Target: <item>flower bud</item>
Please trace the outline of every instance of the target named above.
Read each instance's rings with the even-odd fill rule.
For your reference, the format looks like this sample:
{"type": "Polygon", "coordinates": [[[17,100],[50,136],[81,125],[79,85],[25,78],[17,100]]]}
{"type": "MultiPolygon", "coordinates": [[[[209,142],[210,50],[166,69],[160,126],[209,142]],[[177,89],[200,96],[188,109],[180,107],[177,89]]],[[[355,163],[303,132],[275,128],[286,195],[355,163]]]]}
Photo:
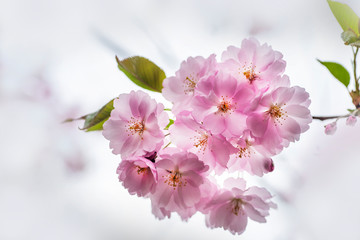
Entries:
{"type": "Polygon", "coordinates": [[[325,134],[329,135],[333,135],[336,131],[337,127],[336,122],[336,121],[329,124],[325,125],[325,134]]]}
{"type": "Polygon", "coordinates": [[[274,170],[274,165],[273,160],[269,158],[264,164],[264,169],[265,167],[266,171],[271,172],[274,170]]]}
{"type": "Polygon", "coordinates": [[[354,126],[356,124],[357,120],[355,116],[351,115],[347,118],[346,123],[346,125],[350,126],[354,126]]]}

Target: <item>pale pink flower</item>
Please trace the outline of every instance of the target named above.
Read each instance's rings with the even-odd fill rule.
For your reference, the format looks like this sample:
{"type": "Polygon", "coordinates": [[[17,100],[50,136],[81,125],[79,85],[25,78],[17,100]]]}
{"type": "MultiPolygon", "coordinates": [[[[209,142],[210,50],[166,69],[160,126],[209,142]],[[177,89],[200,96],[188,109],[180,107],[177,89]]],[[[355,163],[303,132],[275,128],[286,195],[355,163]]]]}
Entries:
{"type": "Polygon", "coordinates": [[[140,157],[132,157],[122,161],[119,166],[117,170],[117,174],[119,175],[119,181],[121,181],[124,187],[128,190],[130,194],[136,194],[140,197],[144,197],[151,193],[155,191],[156,184],[158,177],[156,169],[154,163],[154,157],[150,158],[140,157]]]}
{"type": "Polygon", "coordinates": [[[192,216],[196,211],[195,207],[204,197],[203,186],[206,181],[206,177],[208,168],[195,154],[188,152],[181,152],[178,149],[178,152],[173,154],[162,154],[156,162],[156,166],[158,173],[158,181],[155,192],[150,197],[154,205],[158,209],[162,209],[169,212],[176,212],[185,220],[192,216]]]}
{"type": "Polygon", "coordinates": [[[190,57],[185,61],[182,62],[179,70],[175,74],[175,76],[169,77],[164,79],[162,93],[165,98],[173,103],[172,112],[175,114],[177,114],[184,110],[192,110],[189,104],[196,92],[197,85],[202,78],[210,74],[214,71],[216,71],[216,67],[217,65],[215,55],[212,55],[206,59],[199,56],[194,58],[190,57]]]}
{"type": "Polygon", "coordinates": [[[272,172],[274,168],[273,162],[271,158],[266,155],[266,151],[263,147],[258,140],[251,136],[250,131],[248,130],[244,132],[243,138],[238,139],[234,139],[235,141],[233,143],[237,150],[235,154],[231,155],[228,164],[228,168],[230,172],[242,171],[244,170],[254,175],[261,176],[265,173],[272,172]]]}
{"type": "Polygon", "coordinates": [[[329,124],[325,125],[325,134],[329,135],[333,135],[336,132],[337,128],[337,122],[335,121],[329,124]]]}
{"type": "Polygon", "coordinates": [[[161,103],[158,103],[147,94],[141,91],[135,92],[133,91],[128,94],[121,94],[118,98],[114,100],[114,108],[109,119],[104,124],[103,136],[110,141],[110,148],[112,148],[114,154],[120,154],[124,158],[131,156],[141,156],[148,152],[157,151],[163,143],[164,136],[163,131],[169,121],[167,113],[163,111],[164,107],[161,103]]]}
{"type": "Polygon", "coordinates": [[[220,135],[214,135],[209,131],[205,129],[203,125],[195,121],[190,114],[190,112],[183,112],[182,114],[178,115],[176,121],[169,129],[171,140],[176,146],[184,150],[187,150],[197,154],[200,160],[211,167],[211,169],[214,169],[216,173],[221,173],[226,169],[230,154],[236,152],[236,150],[226,139],[226,138],[220,135]]]}
{"type": "Polygon", "coordinates": [[[218,72],[218,73],[210,76],[199,84],[199,94],[195,96],[192,102],[193,110],[192,115],[198,122],[202,122],[205,128],[211,131],[212,134],[222,134],[227,137],[232,136],[240,136],[246,128],[246,116],[244,112],[249,107],[249,103],[253,100],[254,94],[253,90],[246,84],[239,84],[237,80],[234,77],[223,72],[218,72]]]}
{"type": "Polygon", "coordinates": [[[258,101],[256,101],[256,108],[249,115],[246,122],[253,136],[260,139],[260,142],[271,155],[279,153],[283,147],[287,147],[290,143],[299,140],[300,134],[304,132],[309,128],[309,124],[312,120],[312,117],[308,108],[310,102],[308,93],[302,88],[296,86],[290,88],[284,87],[280,87],[271,92],[266,94],[258,101]]]}
{"type": "Polygon", "coordinates": [[[246,182],[242,179],[229,178],[224,183],[226,189],[219,190],[217,194],[207,204],[205,208],[206,214],[206,225],[211,228],[217,228],[221,227],[225,230],[229,230],[233,234],[240,234],[244,232],[247,226],[248,218],[261,223],[265,223],[266,221],[265,217],[269,215],[269,209],[277,207],[274,203],[270,201],[271,195],[265,188],[251,187],[246,190],[246,182]]]}
{"type": "Polygon", "coordinates": [[[346,123],[346,125],[350,126],[354,126],[356,124],[357,120],[357,118],[355,116],[351,115],[347,118],[346,123]]]}
{"type": "Polygon", "coordinates": [[[233,46],[228,47],[226,51],[223,52],[222,57],[222,61],[224,62],[224,66],[240,81],[245,81],[259,90],[266,90],[269,86],[274,78],[282,74],[285,70],[286,62],[282,58],[282,53],[275,51],[269,46],[266,43],[261,45],[255,38],[251,38],[242,40],[241,49],[233,46]]]}

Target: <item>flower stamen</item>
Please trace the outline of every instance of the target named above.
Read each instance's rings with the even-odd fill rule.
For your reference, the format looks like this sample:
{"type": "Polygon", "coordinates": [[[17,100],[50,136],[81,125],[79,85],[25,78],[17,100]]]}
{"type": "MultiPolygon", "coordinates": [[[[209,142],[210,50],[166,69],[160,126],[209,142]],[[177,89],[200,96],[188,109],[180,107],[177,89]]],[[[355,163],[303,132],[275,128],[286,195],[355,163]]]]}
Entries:
{"type": "Polygon", "coordinates": [[[187,180],[182,178],[182,174],[178,171],[174,170],[175,171],[171,171],[167,170],[167,171],[169,174],[165,176],[162,177],[165,178],[164,184],[165,183],[167,183],[171,188],[172,186],[174,190],[178,187],[185,187],[187,184],[187,180]]]}
{"type": "Polygon", "coordinates": [[[246,78],[249,82],[251,85],[257,78],[258,80],[258,77],[255,71],[256,65],[254,66],[252,66],[252,62],[249,67],[245,67],[245,64],[243,67],[241,72],[240,70],[240,74],[242,71],[242,73],[246,78]]]}
{"type": "Polygon", "coordinates": [[[238,152],[238,157],[241,158],[249,158],[251,154],[251,152],[249,148],[251,145],[251,143],[247,140],[245,140],[246,144],[246,146],[244,147],[238,146],[239,151],[238,152]]]}
{"type": "MultiPolygon", "coordinates": [[[[282,125],[281,121],[286,119],[288,117],[287,113],[288,112],[283,110],[281,105],[279,105],[276,103],[277,104],[272,104],[269,109],[269,110],[265,112],[268,115],[272,118],[276,126],[278,123],[282,125]]],[[[286,103],[282,104],[285,105],[286,105],[286,103]]]]}
{"type": "Polygon", "coordinates": [[[184,81],[183,80],[184,86],[184,93],[187,94],[193,94],[195,88],[197,84],[198,80],[195,78],[190,74],[190,76],[186,77],[184,81]]]}
{"type": "Polygon", "coordinates": [[[144,121],[140,121],[136,119],[134,117],[130,117],[132,118],[128,121],[128,127],[126,131],[131,133],[127,135],[133,135],[138,134],[141,138],[142,140],[143,136],[143,133],[145,129],[144,121]]]}
{"type": "Polygon", "coordinates": [[[138,175],[143,174],[147,171],[148,168],[141,168],[141,167],[137,165],[135,166],[137,169],[137,173],[138,175]]]}
{"type": "Polygon", "coordinates": [[[200,150],[205,151],[207,147],[208,142],[208,138],[209,136],[205,133],[198,133],[201,135],[197,137],[196,136],[194,140],[195,140],[194,146],[200,150]]]}
{"type": "Polygon", "coordinates": [[[242,199],[240,198],[235,198],[233,199],[232,199],[231,203],[232,207],[231,211],[234,215],[238,216],[239,212],[243,215],[244,214],[243,207],[242,207],[244,203],[242,199]]]}
{"type": "Polygon", "coordinates": [[[230,112],[228,111],[232,111],[233,106],[230,100],[227,99],[227,95],[226,98],[222,96],[222,100],[218,106],[217,105],[218,110],[217,113],[224,114],[230,112]]]}

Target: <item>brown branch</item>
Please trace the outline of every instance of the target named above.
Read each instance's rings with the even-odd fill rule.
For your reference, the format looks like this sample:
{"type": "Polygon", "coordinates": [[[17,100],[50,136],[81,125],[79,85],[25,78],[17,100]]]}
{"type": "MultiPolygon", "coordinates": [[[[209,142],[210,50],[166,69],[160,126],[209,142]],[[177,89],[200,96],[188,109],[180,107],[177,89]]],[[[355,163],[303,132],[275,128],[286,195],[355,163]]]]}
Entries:
{"type": "Polygon", "coordinates": [[[333,119],[344,118],[350,116],[350,114],[346,114],[348,115],[331,116],[312,116],[313,119],[322,121],[327,120],[333,119]]]}

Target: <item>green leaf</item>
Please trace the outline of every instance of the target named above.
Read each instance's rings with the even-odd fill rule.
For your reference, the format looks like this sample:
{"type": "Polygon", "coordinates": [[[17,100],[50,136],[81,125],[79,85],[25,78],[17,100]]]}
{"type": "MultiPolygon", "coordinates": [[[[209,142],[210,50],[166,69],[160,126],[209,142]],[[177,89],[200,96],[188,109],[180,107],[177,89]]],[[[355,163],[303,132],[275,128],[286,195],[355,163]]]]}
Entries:
{"type": "Polygon", "coordinates": [[[91,131],[102,130],[104,122],[107,121],[110,116],[111,111],[114,109],[113,104],[113,99],[106,104],[99,110],[93,113],[86,115],[85,116],[85,121],[82,130],[91,131]]]}
{"type": "Polygon", "coordinates": [[[359,35],[359,31],[358,26],[359,18],[356,14],[348,5],[334,1],[331,0],[327,0],[328,3],[331,10],[333,14],[344,31],[346,31],[350,29],[353,30],[356,35],[359,35]]]}
{"type": "Polygon", "coordinates": [[[124,59],[125,60],[120,61],[116,55],[116,60],[118,64],[118,68],[132,81],[139,86],[148,90],[157,92],[161,92],[162,88],[162,83],[166,76],[163,70],[155,64],[149,60],[143,57],[137,56],[132,57],[124,59]]]}
{"type": "Polygon", "coordinates": [[[350,82],[350,75],[348,71],[340,64],[333,62],[324,62],[317,59],[317,60],[329,70],[331,74],[343,84],[344,84],[347,88],[350,82]]]}
{"type": "Polygon", "coordinates": [[[174,124],[174,120],[173,119],[169,119],[169,123],[164,129],[164,130],[168,130],[171,125],[174,124]]]}
{"type": "Polygon", "coordinates": [[[113,104],[113,100],[111,100],[99,110],[95,112],[88,114],[76,119],[68,119],[63,122],[71,122],[75,120],[85,120],[83,128],[80,129],[88,132],[91,131],[102,130],[103,128],[103,124],[107,121],[110,116],[111,111],[114,109],[113,104]]]}

